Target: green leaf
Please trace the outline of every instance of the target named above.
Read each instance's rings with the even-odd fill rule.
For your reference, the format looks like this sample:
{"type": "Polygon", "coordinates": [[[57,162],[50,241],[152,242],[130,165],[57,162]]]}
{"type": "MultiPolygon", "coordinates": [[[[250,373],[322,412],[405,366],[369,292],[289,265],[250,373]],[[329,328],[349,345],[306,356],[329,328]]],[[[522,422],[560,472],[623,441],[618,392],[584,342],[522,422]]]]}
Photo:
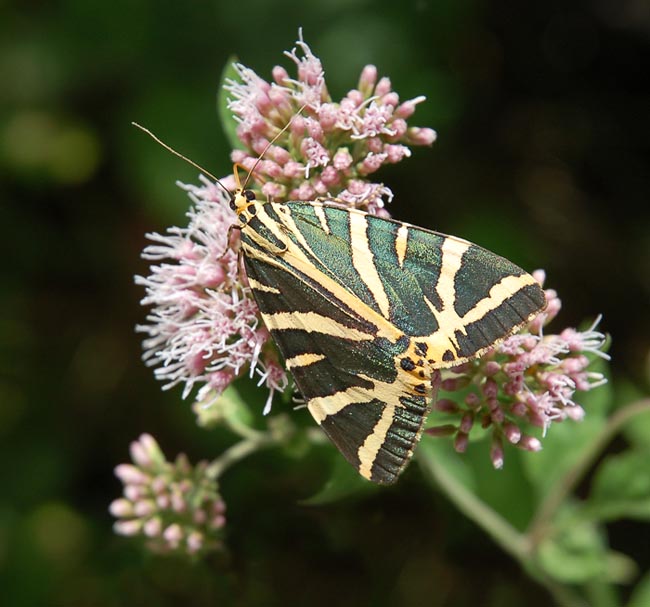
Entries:
{"type": "Polygon", "coordinates": [[[648,571],[634,589],[630,600],[627,607],[647,607],[650,603],[650,571],[648,571]]]}
{"type": "Polygon", "coordinates": [[[229,143],[233,149],[245,149],[242,143],[237,136],[237,123],[232,112],[228,107],[228,92],[223,88],[227,80],[232,80],[237,82],[241,82],[237,72],[233,66],[239,59],[234,55],[229,58],[221,75],[217,97],[217,107],[219,118],[229,143]]]}
{"type": "Polygon", "coordinates": [[[608,566],[608,580],[615,584],[629,584],[638,574],[638,565],[632,558],[625,554],[611,550],[607,552],[608,566]]]}
{"type": "Polygon", "coordinates": [[[636,450],[609,456],[603,461],[597,470],[594,479],[592,492],[584,508],[585,512],[591,517],[601,520],[613,520],[625,517],[650,520],[650,451],[646,446],[645,450],[636,450]]]}
{"type": "Polygon", "coordinates": [[[536,506],[536,493],[527,476],[523,464],[524,458],[535,457],[536,453],[532,453],[518,449],[510,445],[504,445],[505,457],[503,469],[495,469],[489,456],[490,438],[481,444],[471,445],[467,455],[470,460],[474,475],[477,480],[477,495],[517,529],[522,532],[528,527],[536,506]]]}
{"type": "Polygon", "coordinates": [[[268,426],[269,430],[276,440],[280,443],[283,454],[290,458],[297,459],[303,459],[309,452],[313,446],[306,432],[299,430],[290,414],[280,413],[268,417],[268,426]]]}
{"type": "Polygon", "coordinates": [[[456,453],[451,440],[443,438],[434,438],[425,436],[418,447],[416,457],[434,485],[438,487],[444,479],[438,478],[442,474],[462,486],[516,529],[522,531],[529,525],[533,510],[534,503],[530,484],[523,473],[519,456],[534,454],[521,453],[513,448],[507,453],[504,470],[494,470],[489,455],[489,442],[485,440],[478,442],[470,442],[467,451],[462,454],[456,453]]]}
{"type": "Polygon", "coordinates": [[[341,457],[336,457],[334,463],[331,475],[322,488],[309,498],[300,502],[305,505],[320,505],[332,503],[351,496],[378,490],[378,486],[361,477],[355,468],[349,464],[346,460],[341,457]]]}
{"type": "MultiPolygon", "coordinates": [[[[520,559],[524,559],[527,552],[527,544],[523,535],[498,509],[493,507],[477,494],[477,487],[486,484],[479,474],[467,461],[466,456],[455,453],[450,441],[431,439],[425,439],[418,448],[418,459],[433,485],[444,493],[448,499],[454,503],[458,509],[471,519],[495,540],[504,550],[520,559]]],[[[513,503],[518,503],[520,499],[512,499],[511,493],[507,493],[513,503]]]]}
{"type": "Polygon", "coordinates": [[[236,387],[231,384],[222,394],[215,399],[211,401],[206,405],[201,402],[197,402],[192,406],[197,416],[197,422],[199,426],[210,428],[214,427],[224,422],[231,427],[252,427],[254,424],[254,417],[246,402],[236,387]]]}
{"type": "Polygon", "coordinates": [[[466,458],[461,454],[456,453],[450,439],[429,437],[425,435],[419,444],[415,453],[415,457],[427,474],[426,477],[435,483],[435,466],[440,466],[460,484],[473,493],[476,493],[476,479],[473,471],[466,458]]]}
{"type": "Polygon", "coordinates": [[[613,584],[602,578],[591,580],[584,586],[584,593],[587,599],[587,603],[588,607],[621,607],[621,599],[619,595],[617,587],[613,584]]]}
{"type": "Polygon", "coordinates": [[[608,557],[605,545],[595,526],[587,521],[578,519],[572,516],[570,521],[565,520],[554,537],[549,537],[540,544],[537,556],[538,563],[553,579],[566,583],[584,583],[601,578],[608,579],[608,557]]]}
{"type": "Polygon", "coordinates": [[[231,385],[222,393],[221,397],[225,411],[225,417],[228,422],[251,426],[253,425],[253,416],[248,405],[239,392],[235,387],[231,385]]]}
{"type": "Polygon", "coordinates": [[[521,459],[524,466],[528,477],[535,487],[538,499],[542,499],[554,484],[565,475],[582,458],[586,451],[591,449],[595,440],[601,433],[606,423],[604,415],[587,411],[586,417],[580,422],[575,422],[567,419],[560,423],[551,424],[546,437],[542,440],[543,449],[539,452],[530,455],[521,459]]]}

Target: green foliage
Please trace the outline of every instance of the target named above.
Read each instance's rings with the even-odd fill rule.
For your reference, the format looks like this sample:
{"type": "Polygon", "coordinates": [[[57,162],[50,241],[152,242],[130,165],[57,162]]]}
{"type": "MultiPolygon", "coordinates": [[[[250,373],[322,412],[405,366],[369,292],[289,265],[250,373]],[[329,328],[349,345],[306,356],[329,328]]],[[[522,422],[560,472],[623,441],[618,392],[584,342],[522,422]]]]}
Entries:
{"type": "Polygon", "coordinates": [[[309,505],[321,505],[335,503],[342,499],[352,496],[358,497],[362,495],[366,495],[378,489],[377,486],[364,479],[358,473],[343,457],[334,456],[332,463],[332,468],[329,477],[323,486],[313,495],[306,499],[301,501],[302,504],[309,505]]]}
{"type": "Polygon", "coordinates": [[[650,572],[644,575],[635,588],[631,598],[628,604],[628,607],[644,607],[650,603],[650,572]]]}
{"type": "MultiPolygon", "coordinates": [[[[466,514],[491,535],[493,539],[513,556],[563,604],[579,605],[582,597],[604,607],[616,607],[621,604],[615,585],[630,584],[638,573],[638,566],[631,557],[610,549],[604,522],[625,519],[647,520],[650,513],[650,452],[646,446],[634,445],[621,453],[601,456],[615,434],[630,426],[636,428],[635,436],[639,436],[639,421],[646,418],[650,409],[650,400],[638,401],[610,412],[613,393],[611,383],[604,389],[598,389],[581,399],[587,411],[587,417],[580,423],[567,421],[550,429],[540,453],[517,452],[512,448],[507,451],[504,471],[487,470],[484,461],[471,456],[482,444],[473,441],[466,455],[458,455],[441,439],[424,439],[418,450],[418,459],[435,486],[443,491],[466,514]],[[576,499],[574,492],[589,470],[596,466],[584,499],[576,499]]],[[[607,374],[606,363],[600,362],[599,370],[607,374]]],[[[636,591],[639,597],[646,591],[641,587],[636,591]]]]}
{"type": "Polygon", "coordinates": [[[626,518],[634,518],[642,520],[650,520],[650,447],[643,450],[631,450],[620,454],[607,456],[599,466],[596,472],[593,483],[593,490],[585,506],[586,514],[597,520],[605,521],[626,518]]]}
{"type": "MultiPolygon", "coordinates": [[[[580,605],[583,599],[603,607],[618,607],[620,600],[616,586],[630,584],[638,573],[638,566],[632,558],[610,548],[605,522],[626,518],[647,520],[650,515],[650,451],[639,447],[602,457],[602,451],[614,435],[647,414],[650,404],[642,401],[609,413],[612,386],[596,397],[593,393],[583,401],[589,413],[581,423],[567,421],[551,428],[541,454],[507,448],[505,470],[494,470],[486,456],[486,436],[471,443],[466,453],[456,454],[449,440],[425,436],[418,448],[416,457],[432,487],[452,501],[462,513],[483,529],[559,602],[568,605],[580,605]],[[598,461],[584,498],[575,496],[576,486],[598,461]]],[[[327,481],[310,497],[301,501],[304,506],[334,506],[347,498],[364,499],[381,490],[361,478],[351,466],[330,449],[332,467],[327,481]]],[[[268,420],[271,443],[258,443],[264,446],[285,446],[287,454],[300,453],[304,456],[309,443],[309,431],[299,430],[282,415],[268,420]]],[[[227,390],[218,407],[234,412],[224,418],[228,425],[248,440],[248,430],[241,431],[241,426],[248,426],[253,433],[253,418],[249,413],[233,415],[236,410],[249,411],[244,402],[233,390],[227,390]]],[[[607,374],[606,364],[599,363],[600,371],[607,374]]],[[[644,591],[641,586],[636,592],[640,597],[644,591]]]]}
{"type": "MultiPolygon", "coordinates": [[[[569,518],[558,530],[555,537],[551,537],[542,541],[538,548],[538,564],[547,574],[557,581],[570,584],[583,584],[589,581],[603,579],[609,582],[609,569],[605,553],[605,546],[603,541],[594,526],[586,522],[569,518]]],[[[558,512],[558,519],[562,516],[563,512],[558,512]]]]}
{"type": "Polygon", "coordinates": [[[227,61],[222,73],[217,94],[217,109],[221,125],[226,136],[229,144],[232,149],[243,149],[243,145],[238,138],[236,133],[237,123],[232,112],[228,109],[228,92],[224,89],[224,85],[229,81],[240,82],[239,76],[234,66],[238,61],[237,57],[233,55],[227,61]]]}
{"type": "Polygon", "coordinates": [[[210,428],[224,423],[228,426],[237,428],[251,426],[254,424],[254,416],[250,407],[235,386],[230,385],[223,393],[216,398],[212,394],[207,398],[205,402],[198,402],[194,404],[194,410],[197,416],[197,422],[200,426],[210,428]]]}

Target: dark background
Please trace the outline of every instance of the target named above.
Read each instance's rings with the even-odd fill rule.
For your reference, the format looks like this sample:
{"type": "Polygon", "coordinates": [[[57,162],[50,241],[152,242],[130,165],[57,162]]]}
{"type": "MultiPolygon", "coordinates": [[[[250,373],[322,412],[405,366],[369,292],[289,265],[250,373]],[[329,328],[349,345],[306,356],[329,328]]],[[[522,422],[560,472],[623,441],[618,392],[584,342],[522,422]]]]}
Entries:
{"type": "MultiPolygon", "coordinates": [[[[641,0],[530,3],[470,0],[384,0],[191,2],[152,1],[31,1],[2,3],[0,23],[0,210],[2,265],[0,304],[0,448],[4,463],[0,499],[0,582],[8,605],[354,605],[367,604],[494,605],[547,604],[548,598],[486,536],[424,485],[416,467],[395,487],[362,500],[312,508],[300,505],[326,474],[311,455],[297,462],[269,452],[251,458],[224,477],[222,489],[228,505],[228,552],[193,566],[144,554],[135,544],[112,535],[108,503],[121,492],[112,467],[128,458],[128,443],[145,430],[156,435],[169,457],[183,449],[193,461],[216,456],[229,442],[226,433],[201,431],[178,389],[165,394],[140,360],[140,342],[133,329],[145,316],[132,275],[148,271],[140,256],[147,232],[183,222],[188,200],[174,181],[197,182],[196,171],[163,151],[128,124],[135,119],[217,175],[230,171],[229,151],[215,109],[220,72],[232,53],[267,79],[274,64],[292,67],[281,51],[291,48],[301,24],[307,41],[323,62],[330,92],[336,100],[355,85],[363,65],[374,62],[404,99],[426,94],[410,124],[435,127],[440,137],[431,149],[416,149],[411,159],[380,174],[397,196],[390,209],[395,217],[475,241],[530,269],[542,266],[565,304],[554,328],[573,326],[603,313],[602,328],[611,334],[615,394],[648,390],[650,239],[648,144],[650,137],[650,4],[641,0]]],[[[611,529],[611,543],[649,568],[650,556],[638,526],[621,522],[611,529]]]]}

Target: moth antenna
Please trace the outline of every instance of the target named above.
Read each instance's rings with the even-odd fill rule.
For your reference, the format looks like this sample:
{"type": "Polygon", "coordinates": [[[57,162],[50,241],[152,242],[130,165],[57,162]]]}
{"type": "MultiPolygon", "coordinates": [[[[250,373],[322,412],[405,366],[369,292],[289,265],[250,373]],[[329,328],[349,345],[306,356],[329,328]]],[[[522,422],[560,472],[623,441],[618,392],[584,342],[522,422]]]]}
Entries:
{"type": "Polygon", "coordinates": [[[243,190],[242,186],[241,185],[239,174],[239,169],[245,170],[245,167],[244,167],[238,163],[234,163],[233,168],[233,176],[235,180],[236,188],[236,190],[243,190]]]}
{"type": "Polygon", "coordinates": [[[151,138],[168,151],[194,167],[212,179],[227,193],[229,197],[233,194],[224,186],[222,182],[208,171],[193,161],[177,151],[161,140],[148,129],[135,122],[130,123],[151,137],[151,138]]]}
{"type": "MultiPolygon", "coordinates": [[[[245,189],[254,171],[268,150],[275,142],[291,125],[295,118],[301,114],[308,104],[304,103],[281,130],[269,141],[261,153],[256,160],[251,169],[248,173],[243,185],[241,189],[245,189]]],[[[237,179],[238,182],[238,176],[237,179]]]]}

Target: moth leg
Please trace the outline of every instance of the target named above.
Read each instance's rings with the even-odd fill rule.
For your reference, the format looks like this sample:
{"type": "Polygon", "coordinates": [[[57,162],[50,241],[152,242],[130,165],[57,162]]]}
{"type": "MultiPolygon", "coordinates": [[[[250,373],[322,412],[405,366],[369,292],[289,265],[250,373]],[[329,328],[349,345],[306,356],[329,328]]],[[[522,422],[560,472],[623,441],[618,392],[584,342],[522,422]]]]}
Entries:
{"type": "Polygon", "coordinates": [[[378,187],[368,188],[367,193],[364,197],[354,201],[348,200],[344,200],[335,196],[320,196],[315,199],[316,202],[337,205],[347,209],[351,207],[358,208],[363,208],[369,205],[373,202],[377,200],[378,196],[381,192],[382,186],[378,187]]]}
{"type": "Polygon", "coordinates": [[[291,399],[293,406],[294,410],[305,408],[307,406],[307,402],[300,391],[294,386],[291,399]]]}
{"type": "MultiPolygon", "coordinates": [[[[225,256],[229,249],[234,249],[230,245],[231,238],[233,229],[241,230],[241,226],[237,224],[231,224],[228,229],[226,237],[226,245],[223,252],[217,257],[217,260],[221,260],[225,256]]],[[[238,253],[241,253],[241,250],[238,246],[238,253]]]]}

